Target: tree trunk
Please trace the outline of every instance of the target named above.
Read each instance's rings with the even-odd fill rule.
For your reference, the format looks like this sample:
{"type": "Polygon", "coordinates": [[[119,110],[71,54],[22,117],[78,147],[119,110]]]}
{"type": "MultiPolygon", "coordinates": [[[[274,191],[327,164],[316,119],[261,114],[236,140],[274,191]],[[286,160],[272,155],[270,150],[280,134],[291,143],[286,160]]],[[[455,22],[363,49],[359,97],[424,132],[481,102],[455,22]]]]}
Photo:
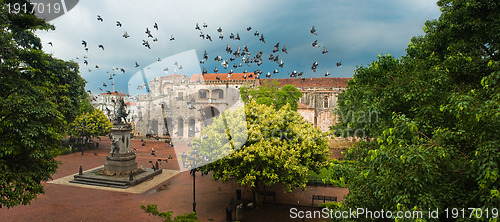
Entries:
{"type": "Polygon", "coordinates": [[[257,209],[259,209],[261,208],[263,199],[262,199],[260,194],[259,191],[260,183],[258,181],[255,183],[255,187],[252,187],[253,196],[253,200],[257,209]]]}

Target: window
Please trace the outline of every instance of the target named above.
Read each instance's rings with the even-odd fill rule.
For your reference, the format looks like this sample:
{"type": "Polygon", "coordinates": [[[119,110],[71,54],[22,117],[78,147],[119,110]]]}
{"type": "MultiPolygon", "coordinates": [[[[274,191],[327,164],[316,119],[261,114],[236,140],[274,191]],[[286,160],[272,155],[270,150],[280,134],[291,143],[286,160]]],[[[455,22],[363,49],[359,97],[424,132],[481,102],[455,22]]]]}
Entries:
{"type": "Polygon", "coordinates": [[[181,101],[183,100],[183,92],[178,92],[178,94],[177,99],[181,101]]]}
{"type": "Polygon", "coordinates": [[[213,92],[213,98],[218,99],[223,99],[224,97],[224,91],[220,89],[215,89],[213,92]]]}
{"type": "Polygon", "coordinates": [[[329,106],[328,97],[324,97],[323,101],[324,105],[324,108],[328,108],[329,106]]]}
{"type": "Polygon", "coordinates": [[[200,90],[199,93],[199,98],[205,99],[206,97],[207,99],[208,90],[200,90]]]}

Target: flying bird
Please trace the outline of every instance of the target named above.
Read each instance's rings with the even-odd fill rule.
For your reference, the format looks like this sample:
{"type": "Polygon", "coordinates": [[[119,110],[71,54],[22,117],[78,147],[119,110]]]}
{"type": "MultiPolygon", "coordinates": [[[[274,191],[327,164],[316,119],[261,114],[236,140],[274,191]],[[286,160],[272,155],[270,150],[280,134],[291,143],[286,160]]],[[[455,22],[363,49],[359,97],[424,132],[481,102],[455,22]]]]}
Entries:
{"type": "Polygon", "coordinates": [[[325,74],[325,77],[330,75],[329,71],[327,70],[325,74]]]}
{"type": "Polygon", "coordinates": [[[323,54],[328,53],[327,49],[325,48],[327,47],[323,47],[322,55],[323,54]]]}
{"type": "Polygon", "coordinates": [[[97,20],[103,22],[103,20],[101,16],[99,15],[97,15],[97,20]]]}
{"type": "Polygon", "coordinates": [[[126,31],[125,31],[123,35],[124,38],[129,38],[130,37],[126,31]]]}
{"type": "Polygon", "coordinates": [[[342,61],[340,61],[336,63],[337,68],[338,67],[341,67],[342,63],[342,61]]]}
{"type": "Polygon", "coordinates": [[[222,33],[223,32],[221,27],[219,25],[219,29],[218,27],[217,32],[222,33]]]}
{"type": "Polygon", "coordinates": [[[48,42],[49,45],[53,46],[53,43],[52,42],[48,42]]]}
{"type": "Polygon", "coordinates": [[[288,53],[286,48],[286,44],[285,44],[282,49],[282,52],[286,53],[287,55],[288,53]]]}
{"type": "Polygon", "coordinates": [[[201,30],[197,22],[195,28],[197,30],[201,30]]]}
{"type": "Polygon", "coordinates": [[[251,31],[252,29],[252,27],[248,27],[247,30],[247,31],[251,31]]]}
{"type": "Polygon", "coordinates": [[[261,36],[259,40],[263,42],[264,43],[266,43],[264,39],[264,37],[262,33],[261,36]]]}
{"type": "Polygon", "coordinates": [[[316,32],[316,30],[313,24],[311,31],[310,29],[310,31],[312,34],[317,35],[318,35],[316,32]]]}
{"type": "Polygon", "coordinates": [[[104,46],[102,44],[97,47],[101,48],[103,50],[104,50],[104,46]]]}
{"type": "Polygon", "coordinates": [[[318,65],[319,64],[315,61],[312,66],[311,69],[314,71],[312,72],[316,72],[316,69],[318,65]]]}
{"type": "Polygon", "coordinates": [[[85,49],[87,46],[87,42],[83,40],[82,39],[82,44],[84,47],[85,49]]]}
{"type": "Polygon", "coordinates": [[[312,44],[313,47],[320,47],[317,42],[319,41],[317,40],[315,40],[312,44]]]}
{"type": "Polygon", "coordinates": [[[175,40],[174,36],[173,35],[172,33],[170,40],[171,41],[175,40]]]}
{"type": "Polygon", "coordinates": [[[158,30],[158,25],[155,21],[155,23],[153,27],[157,30],[158,30]]]}
{"type": "Polygon", "coordinates": [[[137,61],[135,63],[135,67],[139,67],[139,65],[137,61]]]}
{"type": "Polygon", "coordinates": [[[116,21],[116,26],[121,27],[122,27],[122,24],[118,21],[116,21]]]}
{"type": "Polygon", "coordinates": [[[279,52],[277,51],[280,51],[279,46],[279,42],[274,46],[273,53],[279,52]]]}

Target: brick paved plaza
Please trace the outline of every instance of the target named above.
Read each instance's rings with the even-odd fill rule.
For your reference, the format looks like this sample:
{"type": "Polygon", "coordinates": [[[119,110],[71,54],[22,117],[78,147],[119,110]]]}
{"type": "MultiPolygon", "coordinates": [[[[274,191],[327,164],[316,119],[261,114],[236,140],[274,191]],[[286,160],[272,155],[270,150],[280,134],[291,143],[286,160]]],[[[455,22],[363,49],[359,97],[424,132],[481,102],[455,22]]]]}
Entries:
{"type": "MultiPolygon", "coordinates": [[[[84,171],[104,165],[105,157],[110,150],[110,140],[104,137],[97,148],[86,150],[82,156],[80,152],[60,156],[56,159],[62,162],[58,170],[53,176],[53,180],[45,183],[45,194],[40,196],[29,205],[16,207],[9,209],[0,209],[0,218],[4,221],[160,221],[160,219],[149,215],[141,210],[140,205],[157,204],[161,211],[174,211],[174,216],[192,211],[193,185],[192,176],[186,171],[179,171],[179,166],[176,155],[187,149],[187,144],[176,144],[175,150],[169,147],[162,141],[146,140],[146,146],[141,146],[140,140],[132,140],[132,148],[137,148],[137,158],[138,166],[151,167],[150,160],[165,159],[170,155],[174,158],[167,163],[162,162],[160,167],[164,172],[151,180],[127,189],[110,188],[73,184],[67,183],[66,179],[77,173],[80,165],[84,171]],[[157,157],[151,156],[151,148],[155,148],[157,157]]],[[[285,194],[280,190],[280,186],[273,186],[267,190],[276,190],[276,204],[271,198],[267,197],[262,209],[258,211],[251,209],[245,209],[243,221],[302,221],[302,219],[291,219],[289,211],[292,206],[301,209],[311,209],[312,195],[320,195],[337,196],[340,201],[347,192],[347,189],[327,187],[308,187],[306,191],[299,190],[285,194]]],[[[224,183],[217,181],[212,181],[210,175],[202,176],[197,172],[196,181],[196,198],[198,219],[202,221],[226,221],[225,208],[232,207],[231,203],[236,199],[236,189],[241,189],[243,199],[251,200],[251,194],[249,190],[236,184],[232,181],[224,183]]],[[[235,213],[233,208],[233,222],[235,217],[235,213]]]]}

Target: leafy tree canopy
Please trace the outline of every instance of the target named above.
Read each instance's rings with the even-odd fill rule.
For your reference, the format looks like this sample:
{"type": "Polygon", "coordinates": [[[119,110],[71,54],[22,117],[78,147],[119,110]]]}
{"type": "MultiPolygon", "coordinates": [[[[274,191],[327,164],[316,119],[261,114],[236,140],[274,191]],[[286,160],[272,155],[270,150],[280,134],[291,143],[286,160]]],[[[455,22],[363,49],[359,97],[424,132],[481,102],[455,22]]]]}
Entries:
{"type": "Polygon", "coordinates": [[[145,211],[145,212],[161,218],[164,222],[198,222],[195,212],[187,213],[189,214],[180,215],[176,216],[172,221],[171,217],[172,218],[173,211],[160,212],[157,208],[157,204],[148,204],[147,206],[141,205],[141,209],[145,211]]]}
{"type": "Polygon", "coordinates": [[[287,191],[297,188],[305,188],[307,181],[307,175],[310,170],[317,172],[326,166],[328,161],[328,145],[324,133],[305,121],[300,114],[292,110],[289,104],[285,105],[278,110],[263,104],[258,104],[254,99],[244,106],[245,112],[231,111],[226,111],[211,125],[203,129],[201,138],[194,140],[194,145],[199,153],[210,161],[215,155],[219,160],[210,163],[203,168],[204,172],[213,171],[213,179],[225,181],[233,177],[239,184],[251,186],[255,193],[261,191],[266,187],[278,183],[284,184],[287,191]],[[231,128],[236,126],[248,128],[248,140],[243,140],[243,146],[237,150],[232,147],[240,147],[241,138],[247,135],[232,134],[225,138],[221,132],[240,132],[231,128]],[[246,118],[241,118],[242,113],[246,114],[246,118]],[[225,126],[224,122],[233,122],[225,126]]]}
{"type": "Polygon", "coordinates": [[[85,136],[89,138],[91,137],[95,137],[108,134],[112,126],[111,122],[102,111],[98,109],[94,109],[94,111],[90,113],[84,113],[76,117],[75,119],[70,125],[69,131],[71,136],[76,137],[81,137],[85,136]]]}
{"type": "Polygon", "coordinates": [[[72,122],[82,109],[82,104],[86,103],[86,94],[84,89],[85,81],[78,75],[78,67],[77,63],[60,60],[44,53],[41,49],[40,39],[33,33],[37,30],[47,30],[55,28],[32,14],[10,14],[4,4],[17,2],[28,6],[28,11],[32,11],[28,1],[10,1],[0,0],[0,206],[10,207],[21,204],[27,204],[43,191],[42,181],[48,180],[57,168],[57,162],[54,158],[57,154],[57,149],[64,134],[68,123],[72,122]]]}
{"type": "Polygon", "coordinates": [[[244,102],[247,103],[253,99],[259,104],[263,104],[269,106],[274,105],[275,109],[278,110],[282,107],[288,103],[291,105],[292,110],[296,111],[298,107],[297,102],[302,95],[302,94],[295,86],[291,85],[286,85],[281,88],[282,89],[278,88],[278,82],[275,80],[271,81],[265,81],[265,85],[256,87],[257,89],[246,86],[240,88],[240,93],[244,102]]]}
{"type": "Polygon", "coordinates": [[[338,113],[343,121],[333,128],[338,132],[345,130],[361,129],[370,137],[375,139],[359,143],[347,154],[347,164],[353,172],[332,179],[347,180],[350,192],[346,199],[346,206],[388,210],[405,209],[465,208],[473,206],[485,209],[500,206],[499,178],[500,154],[500,64],[499,60],[500,46],[500,19],[498,2],[491,0],[472,1],[460,0],[441,0],[437,2],[442,12],[439,20],[427,21],[424,26],[425,36],[411,38],[406,55],[398,60],[389,55],[381,56],[367,67],[359,67],[344,93],[340,94],[338,113]],[[376,119],[359,118],[372,110],[379,114],[376,119]]]}

